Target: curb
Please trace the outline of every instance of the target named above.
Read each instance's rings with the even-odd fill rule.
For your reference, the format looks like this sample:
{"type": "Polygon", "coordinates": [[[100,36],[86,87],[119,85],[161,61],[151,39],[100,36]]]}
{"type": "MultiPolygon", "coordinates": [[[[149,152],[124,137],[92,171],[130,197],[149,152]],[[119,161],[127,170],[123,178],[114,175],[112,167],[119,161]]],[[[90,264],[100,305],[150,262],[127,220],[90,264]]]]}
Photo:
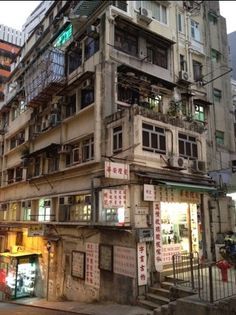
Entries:
{"type": "Polygon", "coordinates": [[[35,305],[31,304],[27,304],[11,301],[0,301],[0,303],[9,304],[13,304],[21,306],[25,306],[30,307],[43,309],[48,310],[60,311],[72,314],[87,315],[93,315],[90,313],[82,313],[78,311],[75,311],[64,309],[55,308],[51,307],[35,305]]]}

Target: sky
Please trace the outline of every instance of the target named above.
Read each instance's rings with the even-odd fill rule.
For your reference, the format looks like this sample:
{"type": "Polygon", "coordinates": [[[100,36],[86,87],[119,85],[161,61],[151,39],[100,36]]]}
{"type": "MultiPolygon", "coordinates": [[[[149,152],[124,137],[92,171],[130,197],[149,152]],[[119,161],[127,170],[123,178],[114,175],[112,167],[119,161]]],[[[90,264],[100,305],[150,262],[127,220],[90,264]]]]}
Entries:
{"type": "Polygon", "coordinates": [[[0,24],[3,24],[10,27],[20,30],[22,29],[22,26],[25,22],[27,18],[31,13],[38,5],[41,1],[2,1],[0,0],[0,24]]]}
{"type": "MultiPolygon", "coordinates": [[[[41,2],[36,0],[32,1],[4,1],[0,0],[0,23],[16,29],[21,30],[23,24],[25,23],[26,19],[30,14],[37,6],[41,2]]],[[[227,33],[232,33],[230,32],[236,31],[236,21],[235,17],[236,7],[236,1],[220,1],[220,7],[221,15],[225,17],[227,22],[227,33]]]]}
{"type": "Polygon", "coordinates": [[[235,16],[236,8],[236,1],[220,1],[220,12],[222,16],[226,18],[227,30],[227,32],[228,34],[234,31],[236,31],[236,20],[235,16]]]}

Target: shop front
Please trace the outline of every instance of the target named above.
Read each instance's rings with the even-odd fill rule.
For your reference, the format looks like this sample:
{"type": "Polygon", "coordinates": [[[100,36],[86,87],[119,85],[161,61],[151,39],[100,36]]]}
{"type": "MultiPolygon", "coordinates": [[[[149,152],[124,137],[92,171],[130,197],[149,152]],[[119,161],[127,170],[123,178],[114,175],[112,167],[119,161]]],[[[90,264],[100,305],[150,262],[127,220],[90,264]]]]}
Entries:
{"type": "Polygon", "coordinates": [[[199,252],[201,249],[202,232],[201,225],[201,217],[198,211],[199,207],[196,203],[176,202],[160,202],[161,218],[161,223],[162,245],[162,259],[163,265],[171,263],[173,254],[187,253],[192,252],[199,252]]]}
{"type": "Polygon", "coordinates": [[[5,253],[0,253],[0,277],[1,299],[5,298],[4,295],[12,299],[16,299],[24,297],[30,297],[34,295],[36,275],[37,254],[24,252],[12,253],[7,252],[5,253]]]}
{"type": "MultiPolygon", "coordinates": [[[[207,194],[208,190],[208,187],[197,187],[197,185],[180,185],[176,187],[144,184],[144,201],[152,202],[153,212],[153,244],[155,268],[157,272],[161,272],[169,268],[172,263],[172,257],[176,254],[184,254],[192,252],[197,252],[201,258],[203,254],[203,244],[205,244],[205,237],[203,232],[204,228],[204,219],[203,200],[207,194]]],[[[212,190],[210,186],[209,191],[212,190]]]]}

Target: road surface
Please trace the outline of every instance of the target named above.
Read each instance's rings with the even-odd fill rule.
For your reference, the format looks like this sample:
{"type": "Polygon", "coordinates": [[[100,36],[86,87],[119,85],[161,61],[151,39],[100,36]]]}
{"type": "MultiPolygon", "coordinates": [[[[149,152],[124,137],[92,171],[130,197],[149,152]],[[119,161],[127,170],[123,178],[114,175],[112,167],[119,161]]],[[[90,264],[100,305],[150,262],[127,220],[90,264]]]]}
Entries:
{"type": "MultiPolygon", "coordinates": [[[[15,304],[7,303],[0,302],[0,315],[68,315],[77,314],[75,313],[68,312],[66,311],[50,310],[42,308],[27,306],[19,305],[15,304]]],[[[83,315],[85,314],[80,313],[83,315]]]]}

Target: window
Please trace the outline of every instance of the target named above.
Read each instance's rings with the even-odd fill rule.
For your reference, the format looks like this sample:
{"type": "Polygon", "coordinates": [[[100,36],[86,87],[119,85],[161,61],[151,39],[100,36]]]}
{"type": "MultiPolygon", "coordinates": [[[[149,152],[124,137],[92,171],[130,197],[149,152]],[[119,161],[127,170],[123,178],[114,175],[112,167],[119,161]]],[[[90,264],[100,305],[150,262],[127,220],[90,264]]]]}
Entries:
{"type": "Polygon", "coordinates": [[[70,221],[90,221],[91,219],[91,195],[77,195],[79,196],[75,196],[75,202],[74,204],[70,206],[70,221]]]}
{"type": "Polygon", "coordinates": [[[74,49],[68,53],[68,72],[69,74],[73,72],[76,69],[82,64],[82,50],[79,46],[79,48],[74,49]]]}
{"type": "Polygon", "coordinates": [[[88,37],[85,42],[85,60],[89,59],[90,57],[96,53],[99,49],[99,38],[94,38],[88,37]]]}
{"type": "Polygon", "coordinates": [[[81,90],[81,109],[85,108],[86,107],[94,102],[94,88],[92,87],[84,89],[81,90]]]}
{"type": "Polygon", "coordinates": [[[168,68],[168,47],[161,46],[159,43],[153,44],[155,43],[147,43],[147,61],[157,65],[166,69],[168,68]]]}
{"type": "Polygon", "coordinates": [[[201,40],[200,35],[199,23],[195,22],[197,21],[191,20],[191,36],[194,40],[199,41],[201,40]]]}
{"type": "Polygon", "coordinates": [[[118,127],[113,128],[113,153],[116,153],[122,151],[122,126],[118,126],[118,127]]]}
{"type": "Polygon", "coordinates": [[[82,158],[83,162],[89,161],[94,159],[94,138],[92,137],[88,139],[83,141],[82,144],[82,158]]]}
{"type": "Polygon", "coordinates": [[[166,151],[166,139],[165,130],[162,128],[158,127],[144,123],[142,125],[142,146],[143,150],[156,153],[165,153],[166,151]]]}
{"type": "Polygon", "coordinates": [[[193,71],[194,81],[196,82],[201,80],[202,78],[202,64],[194,60],[193,61],[193,71]]]}
{"type": "Polygon", "coordinates": [[[8,184],[10,184],[14,182],[14,169],[8,169],[7,172],[7,176],[8,184]]]}
{"type": "Polygon", "coordinates": [[[120,101],[129,104],[138,104],[139,102],[139,92],[126,86],[122,86],[124,85],[118,83],[118,101],[120,101]]]}
{"type": "Polygon", "coordinates": [[[23,201],[22,203],[23,219],[25,221],[30,221],[31,219],[31,201],[23,201]]]}
{"type": "Polygon", "coordinates": [[[59,156],[54,156],[56,157],[49,158],[48,161],[48,173],[51,173],[59,170],[59,156]]]}
{"type": "Polygon", "coordinates": [[[212,62],[215,62],[216,63],[220,61],[220,54],[217,50],[213,49],[211,49],[211,58],[212,62]]]}
{"type": "Polygon", "coordinates": [[[221,90],[215,89],[213,89],[213,94],[215,103],[216,102],[220,102],[222,97],[222,93],[221,90]]]}
{"type": "Polygon", "coordinates": [[[115,42],[114,44],[115,48],[134,56],[137,56],[138,52],[138,39],[136,36],[132,35],[125,30],[123,30],[115,28],[115,42]]]}
{"type": "Polygon", "coordinates": [[[179,13],[178,14],[178,31],[183,33],[184,31],[183,14],[179,13]]]}
{"type": "Polygon", "coordinates": [[[119,208],[104,208],[106,209],[102,209],[101,218],[102,216],[102,221],[107,222],[118,222],[118,212],[119,208]]]}
{"type": "Polygon", "coordinates": [[[35,159],[34,170],[34,176],[39,176],[41,173],[41,159],[40,157],[36,157],[35,159]]]}
{"type": "Polygon", "coordinates": [[[39,208],[38,217],[38,221],[51,221],[51,220],[53,216],[51,214],[51,201],[49,200],[40,199],[39,202],[39,208]]]}
{"type": "Polygon", "coordinates": [[[16,182],[21,181],[22,181],[23,173],[23,169],[21,167],[17,167],[15,170],[15,180],[16,182]]]}
{"type": "Polygon", "coordinates": [[[200,105],[195,105],[195,113],[194,117],[195,116],[194,118],[199,121],[204,122],[205,120],[205,116],[204,107],[200,105]]]}
{"type": "MultiPolygon", "coordinates": [[[[164,5],[155,1],[148,1],[145,0],[141,1],[136,1],[136,9],[139,10],[141,6],[152,12],[152,18],[164,24],[167,24],[167,7],[164,5]]],[[[160,2],[162,2],[161,0],[160,2]]]]}
{"type": "Polygon", "coordinates": [[[219,145],[224,145],[224,132],[217,130],[216,131],[216,143],[219,145]]]}
{"type": "Polygon", "coordinates": [[[112,4],[121,10],[125,11],[126,13],[127,11],[127,1],[123,0],[119,0],[121,1],[113,1],[112,4]]]}
{"type": "Polygon", "coordinates": [[[214,25],[218,24],[217,23],[217,17],[214,13],[210,12],[208,14],[209,23],[210,22],[214,25]]]}
{"type": "Polygon", "coordinates": [[[179,149],[179,155],[185,158],[188,158],[193,159],[198,158],[197,143],[196,138],[192,136],[180,133],[179,133],[178,137],[179,149]]]}
{"type": "Polygon", "coordinates": [[[76,113],[76,94],[72,94],[74,95],[68,96],[68,99],[66,109],[66,117],[67,117],[71,116],[76,113]]]}
{"type": "Polygon", "coordinates": [[[180,70],[183,71],[187,71],[187,63],[183,54],[182,56],[180,53],[180,70]]]}

